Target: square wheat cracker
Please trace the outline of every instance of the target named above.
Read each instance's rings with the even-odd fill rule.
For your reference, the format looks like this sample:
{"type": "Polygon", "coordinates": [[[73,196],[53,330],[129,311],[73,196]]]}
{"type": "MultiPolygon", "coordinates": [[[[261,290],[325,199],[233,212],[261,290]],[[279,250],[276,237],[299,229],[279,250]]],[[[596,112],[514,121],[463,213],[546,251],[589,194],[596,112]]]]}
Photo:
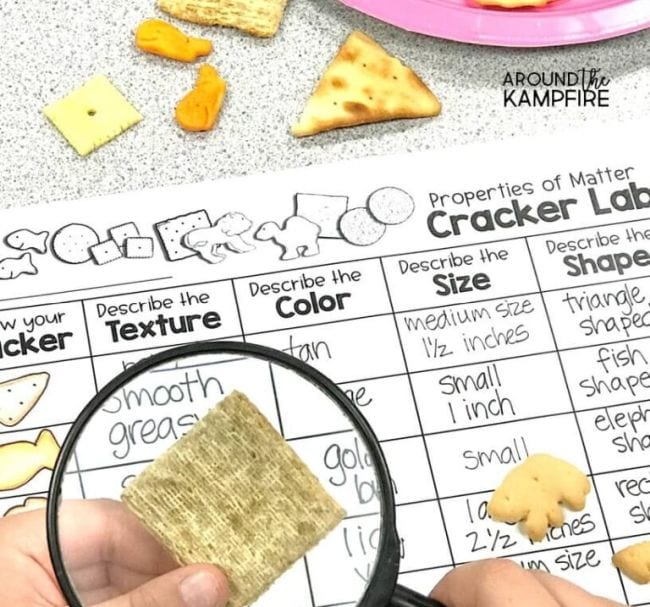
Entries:
{"type": "Polygon", "coordinates": [[[160,9],[177,18],[198,24],[209,25],[218,25],[236,28],[259,37],[271,37],[276,34],[281,23],[286,5],[288,0],[158,0],[158,5],[160,9]]]}
{"type": "Polygon", "coordinates": [[[244,394],[234,391],[128,485],[122,496],[124,502],[172,553],[181,564],[212,563],[222,568],[228,576],[231,590],[230,607],[242,607],[255,601],[285,571],[339,524],[346,514],[280,435],[244,394]]]}

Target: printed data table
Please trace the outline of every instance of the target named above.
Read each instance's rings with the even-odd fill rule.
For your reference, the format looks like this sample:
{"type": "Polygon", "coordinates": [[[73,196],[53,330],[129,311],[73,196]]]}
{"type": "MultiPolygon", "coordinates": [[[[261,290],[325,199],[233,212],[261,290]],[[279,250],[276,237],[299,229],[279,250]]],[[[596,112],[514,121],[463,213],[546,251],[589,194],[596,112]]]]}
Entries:
{"type": "MultiPolygon", "coordinates": [[[[46,430],[60,446],[81,408],[116,375],[147,356],[177,345],[222,340],[261,344],[287,353],[330,377],[368,419],[381,444],[391,472],[400,541],[400,583],[427,593],[453,566],[495,556],[570,579],[592,592],[632,606],[650,605],[650,590],[623,577],[610,563],[614,552],[650,537],[650,188],[650,166],[638,157],[627,132],[618,143],[630,157],[628,170],[601,172],[600,183],[576,182],[553,194],[540,174],[516,192],[512,184],[482,201],[439,197],[426,177],[431,155],[341,165],[335,171],[352,184],[344,197],[332,182],[333,168],[321,167],[223,185],[196,185],[169,192],[165,203],[177,214],[134,203],[139,194],[118,198],[92,230],[117,231],[155,251],[152,259],[129,261],[90,263],[78,270],[53,259],[40,265],[48,270],[0,283],[0,382],[46,373],[46,391],[20,424],[0,428],[0,450],[23,440],[37,447],[46,430]],[[515,526],[493,522],[486,512],[489,496],[508,471],[534,453],[549,453],[574,464],[589,476],[592,486],[584,511],[567,513],[566,522],[535,544],[515,526]],[[368,246],[344,241],[331,218],[332,209],[359,211],[380,182],[390,182],[415,204],[409,217],[383,229],[382,241],[368,246]],[[195,220],[212,234],[236,193],[241,199],[241,240],[223,242],[206,254],[185,249],[175,231],[195,220]],[[258,205],[269,191],[299,204],[301,221],[273,223],[273,209],[258,205]],[[561,201],[530,213],[523,204],[535,195],[561,201]],[[212,196],[219,210],[195,211],[198,194],[212,196]],[[482,219],[455,219],[477,208],[490,210],[482,219]],[[301,232],[307,221],[321,229],[301,232]],[[401,177],[391,171],[393,161],[402,168],[401,177]]],[[[119,498],[120,492],[151,460],[186,433],[199,418],[234,388],[244,391],[340,501],[352,505],[345,522],[278,581],[259,605],[297,604],[318,607],[353,604],[372,572],[381,531],[377,485],[365,445],[341,426],[341,417],[309,403],[288,372],[245,358],[228,366],[178,362],[154,373],[137,391],[126,387],[113,393],[75,449],[74,466],[66,480],[67,496],[119,498]]],[[[18,486],[0,487],[0,514],[46,496],[51,472],[45,466],[18,486]]],[[[59,218],[54,212],[33,224],[33,233],[70,224],[82,207],[74,205],[59,218]]],[[[459,156],[450,155],[445,188],[457,183],[459,156]]],[[[504,152],[513,163],[513,177],[524,175],[523,152],[504,152]]],[[[585,143],[580,157],[585,166],[605,152],[585,143]]],[[[560,167],[572,161],[569,146],[554,160],[560,167]]],[[[478,175],[482,183],[492,178],[490,160],[478,175]]],[[[9,226],[24,227],[25,210],[9,226]]],[[[103,241],[101,256],[114,249],[103,241]]]]}

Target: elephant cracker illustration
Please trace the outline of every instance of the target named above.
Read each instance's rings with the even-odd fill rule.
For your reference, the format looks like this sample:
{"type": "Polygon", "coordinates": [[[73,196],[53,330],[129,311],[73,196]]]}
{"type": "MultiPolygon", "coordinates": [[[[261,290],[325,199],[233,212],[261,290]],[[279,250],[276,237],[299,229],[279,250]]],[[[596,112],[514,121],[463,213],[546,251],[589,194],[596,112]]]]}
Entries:
{"type": "Polygon", "coordinates": [[[296,215],[286,219],[282,228],[275,222],[268,222],[261,225],[255,235],[256,239],[262,241],[272,240],[284,249],[280,260],[290,260],[318,255],[319,253],[318,238],[321,231],[320,226],[300,216],[296,215]]]}

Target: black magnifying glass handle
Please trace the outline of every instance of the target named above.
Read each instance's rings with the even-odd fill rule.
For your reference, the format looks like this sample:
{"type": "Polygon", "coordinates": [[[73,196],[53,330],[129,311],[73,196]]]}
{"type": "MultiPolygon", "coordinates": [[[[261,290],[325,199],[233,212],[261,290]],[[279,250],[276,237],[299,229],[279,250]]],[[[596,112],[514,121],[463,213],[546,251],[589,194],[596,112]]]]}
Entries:
{"type": "Polygon", "coordinates": [[[403,586],[397,585],[390,603],[390,607],[446,607],[441,603],[431,598],[429,598],[403,586]]]}

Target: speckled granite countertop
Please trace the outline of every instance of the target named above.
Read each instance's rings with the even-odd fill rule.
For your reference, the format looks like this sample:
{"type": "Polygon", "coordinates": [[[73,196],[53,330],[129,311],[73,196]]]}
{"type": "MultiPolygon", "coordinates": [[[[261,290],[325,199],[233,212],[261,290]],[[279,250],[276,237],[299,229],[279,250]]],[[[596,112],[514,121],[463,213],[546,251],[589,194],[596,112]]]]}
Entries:
{"type": "Polygon", "coordinates": [[[185,30],[212,38],[216,49],[210,59],[230,83],[230,93],[217,132],[187,136],[173,123],[173,107],[195,80],[195,68],[140,54],[133,48],[132,31],[142,19],[155,15],[154,0],[113,0],[109,2],[82,2],[78,0],[4,0],[0,6],[0,77],[0,206],[26,205],[190,181],[196,181],[362,156],[432,148],[562,129],[584,123],[608,123],[647,115],[650,94],[650,31],[591,45],[557,49],[521,50],[476,47],[409,34],[349,10],[334,0],[290,0],[282,30],[274,40],[258,40],[232,30],[184,25],[185,30]],[[298,142],[287,133],[316,80],[346,35],[354,28],[363,29],[416,70],[440,97],[444,105],[443,115],[433,120],[388,123],[336,132],[298,142]],[[80,159],[40,114],[43,105],[64,95],[97,72],[107,75],[145,116],[144,122],[86,159],[80,159]],[[610,109],[531,109],[503,107],[501,83],[507,71],[571,70],[595,66],[612,79],[610,109]]]}

